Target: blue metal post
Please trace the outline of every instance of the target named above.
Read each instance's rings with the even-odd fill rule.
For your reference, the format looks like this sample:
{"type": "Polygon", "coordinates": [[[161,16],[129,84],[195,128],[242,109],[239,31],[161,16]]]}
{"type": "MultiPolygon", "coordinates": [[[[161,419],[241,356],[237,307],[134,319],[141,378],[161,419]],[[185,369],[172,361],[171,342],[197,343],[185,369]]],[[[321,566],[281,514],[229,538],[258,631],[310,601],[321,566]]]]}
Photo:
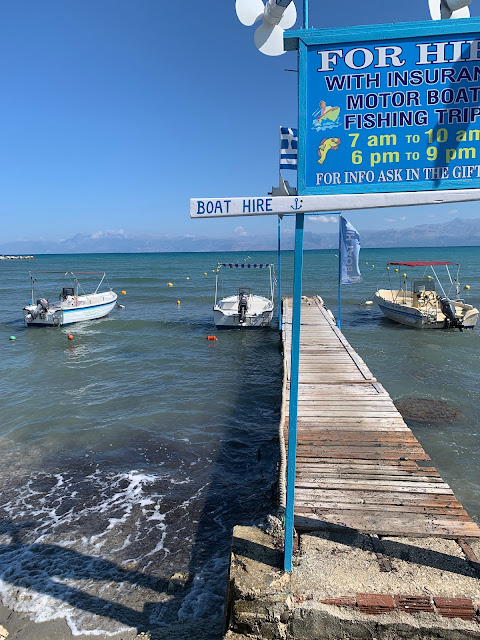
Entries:
{"type": "Polygon", "coordinates": [[[292,326],[291,363],[289,422],[288,453],[286,501],[285,528],[284,570],[288,572],[292,571],[294,517],[295,483],[297,436],[298,399],[299,377],[300,335],[301,312],[303,256],[304,214],[296,214],[294,268],[292,326]]]}
{"type": "Polygon", "coordinates": [[[303,3],[303,27],[304,29],[308,29],[308,0],[304,0],[303,3]]]}
{"type": "Polygon", "coordinates": [[[342,268],[342,232],[342,216],[340,213],[339,218],[339,243],[338,266],[339,264],[338,273],[338,304],[337,323],[337,327],[341,330],[341,290],[342,268]]]}
{"type": "Polygon", "coordinates": [[[281,306],[281,224],[282,216],[278,216],[278,278],[277,276],[278,284],[278,319],[279,333],[282,329],[281,306]]]}

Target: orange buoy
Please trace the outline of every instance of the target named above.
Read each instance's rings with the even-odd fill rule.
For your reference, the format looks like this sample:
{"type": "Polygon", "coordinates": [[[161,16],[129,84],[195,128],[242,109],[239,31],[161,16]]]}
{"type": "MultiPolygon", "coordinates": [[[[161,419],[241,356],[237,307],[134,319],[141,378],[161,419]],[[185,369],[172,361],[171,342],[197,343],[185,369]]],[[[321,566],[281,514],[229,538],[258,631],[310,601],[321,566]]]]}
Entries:
{"type": "Polygon", "coordinates": [[[73,340],[73,336],[72,334],[68,334],[67,338],[70,340],[73,340]]]}
{"type": "Polygon", "coordinates": [[[215,336],[207,336],[206,340],[207,339],[208,340],[212,340],[216,341],[217,339],[217,337],[215,336]]]}

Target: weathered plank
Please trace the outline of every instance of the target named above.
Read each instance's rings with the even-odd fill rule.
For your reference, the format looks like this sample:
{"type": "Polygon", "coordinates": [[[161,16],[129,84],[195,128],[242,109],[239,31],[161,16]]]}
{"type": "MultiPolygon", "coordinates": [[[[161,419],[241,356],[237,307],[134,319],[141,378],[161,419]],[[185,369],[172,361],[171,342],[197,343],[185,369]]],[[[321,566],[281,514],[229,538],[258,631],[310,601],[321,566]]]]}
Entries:
{"type": "MultiPolygon", "coordinates": [[[[437,536],[448,538],[480,537],[480,529],[470,518],[435,468],[430,466],[420,466],[417,462],[430,459],[402,418],[388,394],[339,330],[318,297],[302,299],[301,321],[297,434],[297,463],[295,509],[295,526],[302,530],[346,527],[367,533],[380,535],[437,536]]],[[[291,335],[291,300],[284,300],[283,329],[285,388],[282,411],[285,440],[288,444],[291,335]]]]}

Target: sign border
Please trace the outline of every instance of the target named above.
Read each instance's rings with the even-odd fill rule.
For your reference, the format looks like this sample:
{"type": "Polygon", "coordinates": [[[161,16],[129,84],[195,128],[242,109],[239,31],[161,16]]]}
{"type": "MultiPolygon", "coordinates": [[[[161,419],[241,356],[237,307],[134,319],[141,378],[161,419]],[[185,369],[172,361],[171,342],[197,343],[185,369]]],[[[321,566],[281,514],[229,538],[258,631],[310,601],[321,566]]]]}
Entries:
{"type": "MultiPolygon", "coordinates": [[[[305,133],[307,125],[307,50],[309,46],[319,46],[327,44],[341,44],[360,42],[380,42],[397,38],[411,38],[425,36],[432,37],[436,36],[474,34],[480,40],[480,18],[461,19],[370,25],[333,29],[305,29],[286,32],[284,38],[285,51],[298,50],[298,127],[299,135],[297,189],[299,195],[335,195],[348,194],[355,195],[359,198],[369,197],[374,193],[401,193],[412,189],[411,184],[385,184],[380,191],[377,184],[364,184],[362,194],[355,190],[355,185],[342,185],[341,191],[332,189],[331,191],[320,194],[314,187],[306,187],[306,138],[305,133]]],[[[444,180],[438,190],[478,189],[480,181],[472,185],[472,180],[444,180]]],[[[418,191],[436,193],[431,183],[417,186],[418,191]]]]}

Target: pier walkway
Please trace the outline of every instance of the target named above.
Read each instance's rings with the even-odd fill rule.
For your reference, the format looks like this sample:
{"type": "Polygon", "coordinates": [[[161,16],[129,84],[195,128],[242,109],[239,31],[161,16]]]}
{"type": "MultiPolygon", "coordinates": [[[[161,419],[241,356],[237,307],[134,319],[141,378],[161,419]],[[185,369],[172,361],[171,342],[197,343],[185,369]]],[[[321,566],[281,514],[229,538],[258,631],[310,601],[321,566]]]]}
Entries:
{"type": "MultiPolygon", "coordinates": [[[[388,394],[344,337],[320,297],[302,297],[301,318],[297,458],[296,464],[294,526],[299,531],[338,529],[345,527],[373,535],[462,539],[470,537],[480,538],[480,529],[472,520],[434,467],[422,464],[430,459],[404,421],[388,394]]],[[[288,444],[288,433],[291,345],[292,299],[286,297],[283,302],[283,337],[286,384],[283,401],[285,448],[288,444]]]]}

